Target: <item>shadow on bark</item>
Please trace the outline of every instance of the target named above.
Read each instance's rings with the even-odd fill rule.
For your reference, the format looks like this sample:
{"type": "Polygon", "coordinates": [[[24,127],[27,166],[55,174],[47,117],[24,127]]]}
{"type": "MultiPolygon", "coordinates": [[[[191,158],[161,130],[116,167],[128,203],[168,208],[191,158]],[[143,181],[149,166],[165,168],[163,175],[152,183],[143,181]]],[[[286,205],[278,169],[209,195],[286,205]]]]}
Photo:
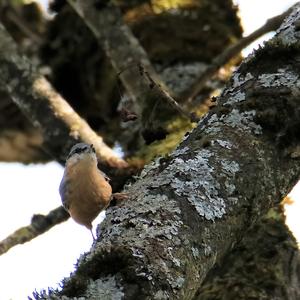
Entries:
{"type": "Polygon", "coordinates": [[[299,250],[295,239],[285,224],[285,218],[281,209],[279,207],[276,212],[274,208],[254,226],[249,231],[238,245],[234,248],[230,254],[225,257],[222,265],[215,268],[211,271],[202,286],[197,293],[194,300],[209,300],[258,299],[262,300],[267,299],[295,300],[300,298],[300,261],[299,250]]]}

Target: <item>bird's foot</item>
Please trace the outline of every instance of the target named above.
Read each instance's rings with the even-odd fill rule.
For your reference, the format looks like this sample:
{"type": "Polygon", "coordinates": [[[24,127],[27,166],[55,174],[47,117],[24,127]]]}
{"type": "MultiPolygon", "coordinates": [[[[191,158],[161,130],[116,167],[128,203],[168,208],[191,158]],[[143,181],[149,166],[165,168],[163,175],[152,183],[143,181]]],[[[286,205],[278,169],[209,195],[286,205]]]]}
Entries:
{"type": "Polygon", "coordinates": [[[120,204],[123,201],[128,199],[129,197],[130,196],[126,193],[113,193],[112,195],[112,199],[116,204],[120,204]]]}

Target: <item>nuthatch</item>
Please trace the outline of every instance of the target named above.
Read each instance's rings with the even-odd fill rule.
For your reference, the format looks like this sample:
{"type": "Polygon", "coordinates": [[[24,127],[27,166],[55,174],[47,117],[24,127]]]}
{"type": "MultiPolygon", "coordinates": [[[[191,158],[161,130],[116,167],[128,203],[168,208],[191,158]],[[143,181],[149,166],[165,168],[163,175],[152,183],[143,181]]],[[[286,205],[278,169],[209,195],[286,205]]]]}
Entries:
{"type": "Polygon", "coordinates": [[[92,230],[92,222],[98,215],[104,209],[109,205],[112,195],[112,189],[109,183],[109,178],[97,168],[97,159],[93,145],[89,145],[84,143],[79,143],[73,146],[67,158],[63,177],[59,187],[59,191],[64,208],[68,211],[71,217],[78,223],[88,228],[94,237],[92,230]]]}

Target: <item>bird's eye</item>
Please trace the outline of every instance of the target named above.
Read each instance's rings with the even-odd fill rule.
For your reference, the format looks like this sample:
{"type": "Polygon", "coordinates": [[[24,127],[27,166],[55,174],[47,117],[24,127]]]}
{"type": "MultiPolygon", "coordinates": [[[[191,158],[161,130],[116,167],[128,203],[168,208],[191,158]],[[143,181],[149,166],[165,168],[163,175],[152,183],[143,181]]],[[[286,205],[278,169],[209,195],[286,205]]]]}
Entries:
{"type": "Polygon", "coordinates": [[[75,148],[74,155],[76,153],[80,153],[84,151],[84,148],[77,148],[76,150],[75,148]]]}
{"type": "MultiPolygon", "coordinates": [[[[91,149],[91,146],[92,146],[92,149],[94,149],[92,145],[87,145],[88,144],[80,143],[78,144],[77,144],[72,148],[68,157],[69,158],[73,156],[74,154],[89,153],[90,153],[91,149]]],[[[95,150],[92,150],[93,151],[95,150]]]]}

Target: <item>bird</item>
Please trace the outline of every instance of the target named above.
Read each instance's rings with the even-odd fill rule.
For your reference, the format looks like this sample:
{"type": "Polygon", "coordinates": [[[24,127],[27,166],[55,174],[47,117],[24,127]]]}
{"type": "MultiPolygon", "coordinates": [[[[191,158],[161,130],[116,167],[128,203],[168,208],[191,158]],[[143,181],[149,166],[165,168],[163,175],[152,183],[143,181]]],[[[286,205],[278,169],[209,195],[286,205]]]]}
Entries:
{"type": "Polygon", "coordinates": [[[73,220],[89,229],[92,234],[94,240],[96,240],[93,231],[92,223],[101,211],[107,208],[112,198],[112,188],[109,182],[109,177],[96,167],[98,163],[95,151],[95,149],[92,144],[78,143],[72,147],[66,160],[64,173],[59,187],[59,191],[61,198],[63,207],[67,210],[73,220]]]}

